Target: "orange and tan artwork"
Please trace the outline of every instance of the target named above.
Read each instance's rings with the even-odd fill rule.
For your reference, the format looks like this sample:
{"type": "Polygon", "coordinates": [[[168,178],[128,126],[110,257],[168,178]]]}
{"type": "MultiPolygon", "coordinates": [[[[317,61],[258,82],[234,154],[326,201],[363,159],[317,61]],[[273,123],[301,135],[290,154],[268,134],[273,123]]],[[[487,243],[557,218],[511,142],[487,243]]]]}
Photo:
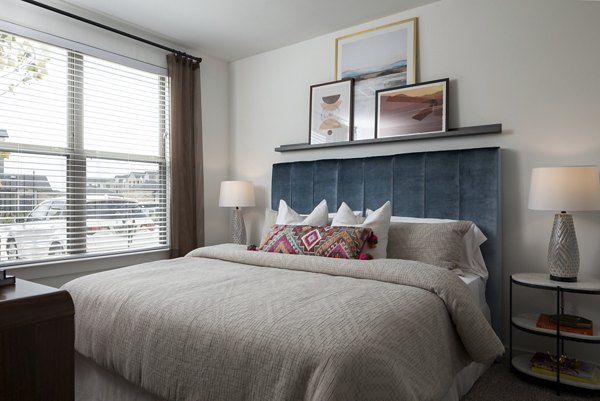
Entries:
{"type": "Polygon", "coordinates": [[[447,118],[447,79],[418,85],[404,87],[378,92],[377,129],[377,137],[384,137],[422,133],[442,132],[447,130],[446,124],[447,118]]]}

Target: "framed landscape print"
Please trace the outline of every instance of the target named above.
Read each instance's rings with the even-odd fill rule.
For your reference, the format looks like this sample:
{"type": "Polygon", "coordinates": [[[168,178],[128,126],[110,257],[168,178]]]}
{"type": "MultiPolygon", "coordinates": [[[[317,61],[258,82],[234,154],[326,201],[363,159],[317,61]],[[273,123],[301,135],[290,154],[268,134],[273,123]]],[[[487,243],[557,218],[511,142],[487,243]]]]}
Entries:
{"type": "Polygon", "coordinates": [[[376,91],[376,137],[381,138],[413,134],[421,134],[448,131],[448,90],[449,78],[416,84],[376,91]]]}
{"type": "Polygon", "coordinates": [[[349,141],[352,139],[353,113],[353,79],[344,79],[346,80],[337,81],[311,86],[310,102],[309,129],[309,144],[321,144],[325,143],[349,141]]]}
{"type": "Polygon", "coordinates": [[[367,139],[375,137],[375,94],[377,90],[416,83],[416,75],[417,18],[412,18],[337,38],[336,43],[336,52],[335,73],[336,79],[355,78],[354,97],[354,128],[353,139],[367,139]]]}

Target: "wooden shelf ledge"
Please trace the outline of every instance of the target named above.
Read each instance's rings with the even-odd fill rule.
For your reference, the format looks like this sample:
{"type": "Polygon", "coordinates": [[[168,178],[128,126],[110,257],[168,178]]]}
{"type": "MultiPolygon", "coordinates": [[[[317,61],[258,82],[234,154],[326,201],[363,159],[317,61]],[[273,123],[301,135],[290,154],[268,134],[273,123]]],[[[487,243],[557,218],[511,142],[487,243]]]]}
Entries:
{"type": "Polygon", "coordinates": [[[471,135],[494,134],[502,132],[502,124],[491,124],[451,129],[445,132],[422,134],[409,134],[400,136],[358,140],[353,141],[316,144],[301,143],[282,145],[276,148],[275,151],[280,152],[299,151],[306,150],[353,146],[392,143],[395,142],[419,140],[471,135]]]}

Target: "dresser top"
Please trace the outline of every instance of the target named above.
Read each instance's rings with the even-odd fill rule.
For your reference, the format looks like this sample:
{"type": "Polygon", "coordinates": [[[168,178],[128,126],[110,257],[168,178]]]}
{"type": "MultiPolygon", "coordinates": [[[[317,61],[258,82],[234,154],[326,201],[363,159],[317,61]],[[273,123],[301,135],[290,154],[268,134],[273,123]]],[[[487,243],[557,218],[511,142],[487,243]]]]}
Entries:
{"type": "Polygon", "coordinates": [[[0,303],[12,301],[19,299],[45,295],[55,293],[62,290],[20,279],[16,279],[15,285],[8,285],[0,286],[0,303]]]}
{"type": "Polygon", "coordinates": [[[72,316],[74,313],[74,307],[70,294],[66,291],[23,280],[17,279],[15,285],[0,286],[0,330],[11,328],[67,316],[72,316]]]}

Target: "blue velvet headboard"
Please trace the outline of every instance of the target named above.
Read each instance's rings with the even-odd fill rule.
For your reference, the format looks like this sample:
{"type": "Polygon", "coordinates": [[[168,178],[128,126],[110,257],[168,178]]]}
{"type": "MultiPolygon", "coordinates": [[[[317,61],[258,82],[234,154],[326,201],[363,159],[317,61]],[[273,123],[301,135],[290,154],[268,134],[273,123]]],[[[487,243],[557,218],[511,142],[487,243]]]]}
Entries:
{"type": "Polygon", "coordinates": [[[348,159],[331,159],[282,163],[274,164],[272,174],[271,204],[273,209],[277,209],[281,198],[299,213],[309,213],[322,199],[326,199],[331,211],[336,211],[343,200],[354,210],[376,209],[389,199],[392,203],[393,215],[402,216],[459,219],[474,221],[488,238],[481,248],[489,273],[486,295],[491,311],[493,328],[500,336],[502,323],[501,204],[500,148],[495,147],[460,150],[426,152],[348,159]]]}

